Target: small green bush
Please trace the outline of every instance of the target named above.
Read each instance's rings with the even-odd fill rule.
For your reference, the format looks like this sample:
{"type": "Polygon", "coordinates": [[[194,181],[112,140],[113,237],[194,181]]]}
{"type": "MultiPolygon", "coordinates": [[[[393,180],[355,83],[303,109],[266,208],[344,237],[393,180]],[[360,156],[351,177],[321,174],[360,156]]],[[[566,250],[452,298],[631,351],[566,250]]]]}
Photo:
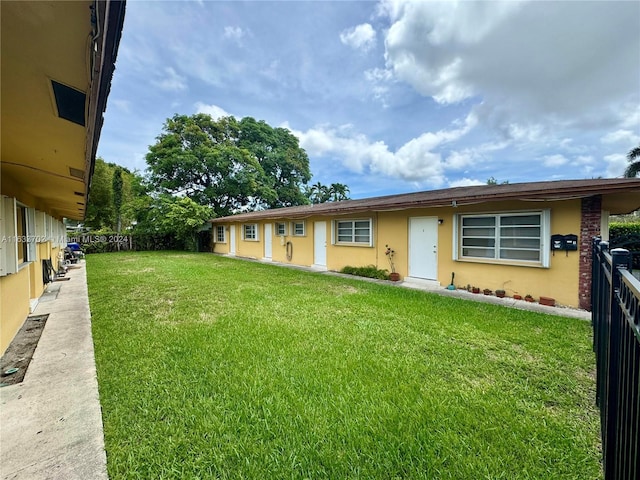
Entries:
{"type": "Polygon", "coordinates": [[[387,270],[382,270],[378,269],[373,265],[367,265],[369,266],[361,267],[346,266],[340,271],[341,273],[371,278],[385,280],[389,280],[389,274],[387,270]]]}

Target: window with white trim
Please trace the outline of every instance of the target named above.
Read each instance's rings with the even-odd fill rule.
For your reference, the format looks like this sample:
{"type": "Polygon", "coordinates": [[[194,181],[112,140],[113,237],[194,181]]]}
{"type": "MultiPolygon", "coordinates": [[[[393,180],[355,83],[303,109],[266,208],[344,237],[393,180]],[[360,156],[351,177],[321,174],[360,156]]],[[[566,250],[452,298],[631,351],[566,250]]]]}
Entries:
{"type": "Polygon", "coordinates": [[[518,212],[487,214],[460,215],[458,223],[459,233],[459,259],[469,259],[482,261],[506,263],[527,264],[548,267],[549,210],[533,212],[518,212]]]}
{"type": "Polygon", "coordinates": [[[221,225],[217,225],[219,226],[216,226],[216,243],[226,243],[225,226],[221,225]]]}
{"type": "Polygon", "coordinates": [[[372,223],[371,219],[358,219],[356,220],[336,220],[334,224],[335,236],[335,243],[340,244],[355,244],[372,246],[372,223]]]}
{"type": "Polygon", "coordinates": [[[286,236],[287,234],[287,224],[284,222],[276,222],[274,227],[276,236],[286,236]]]}
{"type": "Polygon", "coordinates": [[[258,231],[257,224],[244,224],[243,227],[243,240],[257,241],[258,239],[258,231]]]}
{"type": "Polygon", "coordinates": [[[292,222],[292,234],[295,236],[305,236],[306,233],[305,228],[305,222],[303,221],[298,221],[296,222],[292,222]]]}

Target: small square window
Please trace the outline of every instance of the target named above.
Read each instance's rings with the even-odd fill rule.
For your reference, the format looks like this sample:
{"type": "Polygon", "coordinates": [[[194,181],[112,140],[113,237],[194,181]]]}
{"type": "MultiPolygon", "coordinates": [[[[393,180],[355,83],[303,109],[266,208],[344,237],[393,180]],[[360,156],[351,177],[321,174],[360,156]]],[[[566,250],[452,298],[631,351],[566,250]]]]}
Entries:
{"type": "Polygon", "coordinates": [[[287,224],[283,222],[276,222],[275,225],[275,235],[278,236],[286,236],[287,234],[287,224]]]}
{"type": "Polygon", "coordinates": [[[243,226],[243,239],[246,240],[258,241],[257,232],[257,224],[246,224],[244,225],[243,226]]]}
{"type": "Polygon", "coordinates": [[[305,222],[303,221],[301,222],[292,222],[292,227],[294,237],[295,236],[305,236],[305,222]]]}
{"type": "Polygon", "coordinates": [[[216,242],[219,243],[224,243],[226,242],[225,233],[225,227],[223,226],[216,226],[216,242]]]}

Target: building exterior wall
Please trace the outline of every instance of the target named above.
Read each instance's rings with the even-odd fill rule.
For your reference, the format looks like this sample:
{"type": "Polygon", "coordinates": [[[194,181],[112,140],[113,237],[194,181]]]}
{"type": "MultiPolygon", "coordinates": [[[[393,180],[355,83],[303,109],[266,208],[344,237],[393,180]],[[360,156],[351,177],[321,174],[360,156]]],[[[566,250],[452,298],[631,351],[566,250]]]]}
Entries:
{"type": "MultiPolygon", "coordinates": [[[[29,249],[31,257],[26,261],[20,256],[15,267],[10,266],[15,260],[8,252],[9,248],[0,249],[0,255],[6,255],[2,260],[7,269],[0,277],[0,354],[4,352],[30,312],[31,304],[30,300],[39,299],[46,287],[43,281],[42,260],[51,258],[54,269],[58,268],[58,261],[57,256],[65,244],[65,234],[64,227],[60,221],[41,211],[36,210],[33,205],[38,205],[32,196],[16,193],[15,188],[11,191],[17,196],[13,197],[4,196],[3,203],[17,201],[20,207],[33,211],[34,222],[24,231],[19,229],[12,231],[13,222],[11,218],[0,217],[0,230],[5,238],[1,239],[10,245],[20,239],[20,245],[27,238],[33,247],[29,249]],[[40,217],[45,218],[46,228],[35,219],[40,217]]],[[[3,216],[10,212],[5,210],[3,216]]]]}
{"type": "Polygon", "coordinates": [[[30,278],[28,265],[22,268],[16,273],[11,275],[0,277],[0,316],[1,320],[0,329],[0,355],[4,353],[7,348],[22,325],[29,313],[30,304],[29,300],[30,290],[30,278]]]}
{"type": "MultiPolygon", "coordinates": [[[[454,260],[454,237],[458,235],[455,218],[457,214],[526,212],[548,209],[550,213],[550,234],[576,234],[580,238],[591,233],[584,231],[581,219],[583,210],[581,199],[536,203],[523,201],[489,202],[474,205],[455,207],[420,208],[389,212],[369,212],[364,214],[333,216],[318,216],[305,219],[306,236],[292,236],[288,219],[273,219],[256,221],[260,235],[257,241],[242,240],[242,224],[237,222],[237,242],[236,255],[259,259],[264,257],[264,224],[272,223],[272,257],[274,261],[304,266],[314,265],[314,221],[326,221],[327,269],[337,271],[346,266],[360,266],[373,265],[380,269],[391,270],[385,253],[387,245],[395,251],[395,269],[403,278],[409,275],[409,226],[411,217],[431,217],[440,221],[437,228],[437,281],[444,287],[450,283],[451,275],[455,272],[454,284],[458,287],[475,286],[492,290],[504,289],[509,297],[514,294],[553,297],[558,304],[576,307],[582,305],[579,300],[580,266],[583,262],[580,251],[556,251],[549,256],[549,267],[516,265],[466,259],[454,260]],[[332,241],[334,233],[334,220],[372,219],[372,245],[339,245],[332,241]],[[275,224],[278,220],[289,224],[286,237],[276,236],[275,224]],[[286,257],[288,241],[293,254],[291,260],[286,257]]],[[[229,236],[227,234],[227,244],[215,244],[214,253],[229,253],[229,236]]],[[[598,210],[597,225],[600,229],[600,215],[598,210]]]]}

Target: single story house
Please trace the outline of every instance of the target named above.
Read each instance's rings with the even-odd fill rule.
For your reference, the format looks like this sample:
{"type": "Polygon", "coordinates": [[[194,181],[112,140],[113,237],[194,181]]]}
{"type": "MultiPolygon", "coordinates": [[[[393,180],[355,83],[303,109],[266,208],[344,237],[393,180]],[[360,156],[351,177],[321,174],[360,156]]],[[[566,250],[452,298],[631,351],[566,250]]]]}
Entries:
{"type": "Polygon", "coordinates": [[[76,0],[78,1],[1,2],[1,63],[0,214],[0,354],[4,353],[46,287],[43,271],[43,260],[51,260],[55,270],[59,253],[66,245],[66,233],[63,218],[84,219],[97,147],[123,25],[125,2],[106,0],[76,0]]]}
{"type": "Polygon", "coordinates": [[[337,271],[346,266],[374,265],[380,269],[389,269],[386,245],[395,250],[395,269],[405,280],[437,282],[445,288],[455,271],[455,286],[475,286],[492,290],[503,289],[509,294],[553,297],[559,305],[590,309],[591,239],[598,234],[608,239],[608,215],[628,213],[640,207],[640,179],[591,179],[461,187],[396,195],[251,212],[213,219],[213,252],[337,271]]]}

